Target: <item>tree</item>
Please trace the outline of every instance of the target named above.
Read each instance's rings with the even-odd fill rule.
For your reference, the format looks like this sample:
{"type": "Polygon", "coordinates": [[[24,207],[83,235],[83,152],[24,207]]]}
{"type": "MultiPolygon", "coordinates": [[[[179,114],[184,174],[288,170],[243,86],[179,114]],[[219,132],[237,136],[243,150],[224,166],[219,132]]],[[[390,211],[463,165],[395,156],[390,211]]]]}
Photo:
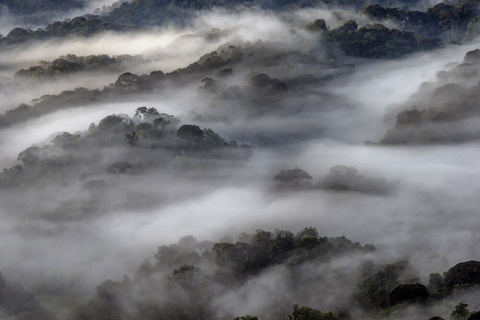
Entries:
{"type": "Polygon", "coordinates": [[[133,147],[137,145],[139,138],[135,131],[130,133],[127,133],[125,136],[125,138],[128,144],[133,147]]]}
{"type": "Polygon", "coordinates": [[[318,238],[318,232],[316,228],[314,227],[306,227],[296,235],[296,239],[314,238],[318,238]]]}
{"type": "Polygon", "coordinates": [[[203,140],[204,133],[203,130],[201,130],[199,126],[195,125],[191,125],[185,124],[178,128],[177,133],[177,137],[187,140],[191,141],[198,142],[203,140]]]}
{"type": "Polygon", "coordinates": [[[64,134],[58,135],[51,141],[55,144],[55,145],[65,149],[72,149],[76,148],[79,144],[80,140],[80,136],[78,135],[73,135],[67,132],[62,133],[64,134]]]}
{"type": "Polygon", "coordinates": [[[116,88],[124,92],[131,92],[140,90],[140,77],[137,75],[128,72],[119,76],[119,77],[115,83],[115,88],[116,88]]]}
{"type": "Polygon", "coordinates": [[[475,312],[471,313],[467,320],[480,320],[480,311],[475,312]]]}
{"type": "Polygon", "coordinates": [[[308,173],[301,169],[297,168],[293,169],[287,170],[282,170],[275,175],[273,179],[274,181],[278,181],[280,183],[279,186],[292,186],[290,187],[300,186],[303,180],[311,180],[312,178],[308,173]]]}
{"type": "Polygon", "coordinates": [[[148,108],[144,106],[143,107],[139,107],[135,112],[134,118],[141,120],[143,122],[151,122],[155,119],[160,115],[156,108],[152,107],[148,108]]]}
{"type": "Polygon", "coordinates": [[[30,29],[20,28],[16,28],[12,29],[7,35],[7,39],[9,43],[14,44],[27,41],[27,40],[31,39],[32,32],[30,29]]]}
{"type": "Polygon", "coordinates": [[[245,315],[247,316],[237,317],[233,320],[258,320],[258,318],[250,315],[245,315]]]}
{"type": "Polygon", "coordinates": [[[431,273],[429,276],[429,283],[427,287],[427,289],[429,293],[432,298],[442,298],[446,293],[444,281],[444,278],[438,273],[431,273]]]}
{"type": "Polygon", "coordinates": [[[199,284],[199,274],[201,270],[200,268],[189,265],[182,265],[179,269],[175,269],[169,279],[171,282],[171,284],[175,284],[179,285],[182,289],[186,291],[190,291],[197,288],[199,284]]]}
{"type": "Polygon", "coordinates": [[[324,313],[318,310],[310,308],[305,306],[299,308],[298,304],[293,306],[293,311],[292,315],[289,315],[289,319],[292,320],[338,320],[339,318],[337,317],[331,312],[324,313]]]}
{"type": "Polygon", "coordinates": [[[312,22],[307,24],[305,27],[306,30],[313,32],[322,32],[328,30],[326,23],[324,19],[317,19],[312,22]]]}
{"type": "Polygon", "coordinates": [[[404,260],[385,265],[379,271],[375,271],[375,267],[372,262],[365,263],[362,267],[360,278],[353,298],[358,302],[363,309],[368,310],[377,310],[386,309],[390,304],[389,297],[389,293],[403,282],[403,283],[416,282],[417,278],[411,278],[409,261],[404,260]]]}
{"type": "Polygon", "coordinates": [[[133,167],[133,165],[128,162],[124,161],[120,162],[118,162],[114,163],[108,167],[107,171],[109,172],[107,173],[117,174],[126,173],[127,170],[133,167]]]}
{"type": "Polygon", "coordinates": [[[372,4],[365,7],[361,10],[361,11],[369,17],[377,20],[381,20],[386,18],[388,13],[386,9],[381,6],[377,4],[372,4]]]}
{"type": "Polygon", "coordinates": [[[329,173],[319,182],[318,187],[323,189],[327,189],[341,191],[352,191],[376,194],[380,194],[388,192],[388,188],[389,186],[384,178],[370,178],[359,174],[356,168],[343,165],[338,165],[331,168],[329,173]]]}
{"type": "Polygon", "coordinates": [[[49,67],[55,74],[60,73],[60,74],[65,73],[70,73],[78,71],[82,69],[82,65],[76,62],[70,61],[64,58],[59,58],[54,60],[53,59],[51,66],[49,67]]]}
{"type": "Polygon", "coordinates": [[[17,159],[22,162],[26,169],[27,168],[31,168],[36,166],[40,161],[40,157],[41,149],[38,147],[30,147],[23,151],[19,154],[17,159]]]}
{"type": "Polygon", "coordinates": [[[218,134],[211,129],[208,128],[203,130],[204,136],[204,141],[207,146],[214,149],[217,149],[228,145],[226,141],[218,134]]]}
{"type": "Polygon", "coordinates": [[[401,303],[424,303],[428,300],[429,296],[427,289],[424,285],[416,283],[417,284],[404,284],[397,286],[391,293],[390,291],[389,297],[390,305],[395,305],[401,303]]]}
{"type": "Polygon", "coordinates": [[[470,312],[467,308],[468,304],[467,304],[463,302],[459,302],[455,307],[454,311],[452,311],[451,315],[453,320],[467,320],[470,314],[470,312]]]}
{"type": "Polygon", "coordinates": [[[460,263],[448,270],[445,276],[445,284],[447,289],[451,291],[456,288],[463,288],[472,286],[480,284],[480,262],[472,260],[471,261],[465,262],[460,263]]]}

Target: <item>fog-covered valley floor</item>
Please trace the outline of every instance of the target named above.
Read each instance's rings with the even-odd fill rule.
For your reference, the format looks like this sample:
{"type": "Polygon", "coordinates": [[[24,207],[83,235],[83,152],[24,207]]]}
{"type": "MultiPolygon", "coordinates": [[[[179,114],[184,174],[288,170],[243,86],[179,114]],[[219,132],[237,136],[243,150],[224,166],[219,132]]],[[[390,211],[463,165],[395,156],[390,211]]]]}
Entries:
{"type": "MultiPolygon", "coordinates": [[[[143,260],[154,262],[159,246],[169,246],[192,235],[200,245],[202,241],[237,243],[244,232],[288,230],[297,235],[306,227],[315,227],[320,237],[341,237],[376,247],[372,252],[343,254],[317,264],[311,261],[299,265],[295,280],[308,287],[305,292],[295,287],[286,262],[264,269],[242,282],[207,286],[212,298],[208,302],[216,319],[231,319],[249,314],[264,319],[286,319],[294,304],[334,312],[350,307],[352,318],[427,319],[436,315],[448,318],[457,303],[465,301],[470,310],[480,310],[477,287],[426,305],[413,305],[378,317],[350,301],[365,261],[374,261],[377,267],[406,259],[418,282],[428,285],[430,273],[442,274],[461,261],[480,260],[479,240],[480,176],[480,145],[476,139],[454,143],[382,143],[387,131],[398,125],[398,112],[441,107],[433,91],[447,83],[458,83],[469,88],[478,85],[478,73],[468,77],[455,72],[467,53],[480,47],[477,39],[462,45],[448,44],[435,50],[410,54],[397,59],[366,59],[339,54],[334,64],[319,36],[306,31],[302,26],[321,16],[332,29],[342,24],[338,16],[325,9],[304,9],[281,14],[253,9],[230,11],[216,10],[198,13],[191,27],[160,27],[137,33],[104,33],[88,38],[40,41],[0,48],[0,113],[5,114],[24,102],[40,110],[39,104],[57,95],[63,99],[55,108],[0,126],[0,166],[5,168],[0,192],[0,271],[6,279],[39,296],[38,301],[52,318],[107,319],[111,314],[81,318],[77,314],[98,291],[99,284],[108,279],[120,282],[125,275],[133,279],[143,260]],[[46,65],[68,53],[79,57],[93,55],[132,56],[120,64],[51,77],[29,78],[13,75],[42,61],[46,65]],[[127,71],[138,76],[159,70],[166,74],[159,87],[152,90],[132,89],[116,80],[127,71]],[[195,150],[196,137],[178,133],[177,127],[190,124],[199,126],[206,137],[207,127],[224,139],[221,145],[195,150]],[[161,138],[156,140],[139,129],[142,123],[152,126],[151,114],[138,112],[139,107],[156,108],[155,118],[162,117],[161,138]],[[311,177],[292,182],[274,178],[281,170],[303,169],[311,177]],[[81,87],[97,96],[88,100],[73,100],[81,87]],[[114,114],[120,119],[110,128],[103,119],[114,114]],[[55,301],[54,296],[73,298],[72,304],[55,301]],[[201,67],[175,72],[199,60],[201,67]],[[267,84],[256,87],[259,73],[267,84]],[[233,74],[224,77],[220,72],[230,68],[233,74]],[[224,60],[216,66],[218,55],[224,60]],[[131,138],[134,130],[140,138],[131,138]]],[[[459,120],[450,130],[478,133],[478,118],[474,116],[459,120]]],[[[167,291],[150,293],[159,301],[167,301],[176,291],[169,286],[167,291]]],[[[210,275],[217,267],[205,263],[199,267],[210,275]]],[[[467,96],[455,91],[447,97],[462,99],[467,96]]],[[[358,13],[348,12],[343,14],[361,21],[358,13]]],[[[0,310],[0,318],[7,318],[9,312],[0,310]]],[[[144,81],[135,77],[132,86],[144,81]]],[[[126,316],[118,319],[146,319],[126,316]]]]}

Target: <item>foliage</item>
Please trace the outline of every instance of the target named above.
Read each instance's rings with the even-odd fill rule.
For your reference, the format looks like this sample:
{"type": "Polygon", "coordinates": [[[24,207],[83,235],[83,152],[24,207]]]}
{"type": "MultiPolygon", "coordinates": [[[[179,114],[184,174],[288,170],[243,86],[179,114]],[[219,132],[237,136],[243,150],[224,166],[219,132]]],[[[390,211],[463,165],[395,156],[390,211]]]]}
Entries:
{"type": "MultiPolygon", "coordinates": [[[[233,9],[242,6],[259,6],[265,9],[282,10],[287,10],[293,7],[312,7],[320,5],[345,6],[359,9],[371,2],[366,0],[343,0],[339,1],[323,0],[286,0],[271,2],[248,0],[191,0],[187,1],[179,0],[158,1],[148,0],[134,0],[112,6],[110,10],[106,10],[104,15],[89,15],[52,23],[44,28],[40,28],[34,31],[26,28],[19,28],[10,32],[4,39],[4,43],[12,44],[34,39],[43,39],[55,37],[87,36],[106,31],[127,31],[142,28],[172,24],[185,25],[193,18],[196,11],[217,8],[233,9]]],[[[69,2],[62,0],[57,1],[49,0],[37,0],[34,5],[29,4],[24,0],[6,0],[5,6],[13,13],[28,14],[44,11],[56,10],[61,11],[83,7],[85,2],[77,0],[69,2]]],[[[378,4],[405,8],[419,0],[400,1],[383,0],[377,0],[378,4]]],[[[470,18],[473,7],[468,5],[454,7],[459,17],[470,18]]],[[[307,29],[324,30],[323,24],[317,25],[313,24],[307,29]]],[[[370,13],[373,9],[364,9],[365,13],[370,13]]],[[[432,14],[436,17],[437,10],[432,10],[432,14]]],[[[441,14],[439,22],[445,20],[441,14]]]]}
{"type": "Polygon", "coordinates": [[[394,289],[389,295],[389,304],[393,306],[400,303],[419,303],[424,304],[428,301],[429,295],[426,287],[421,284],[416,283],[414,284],[403,284],[396,287],[394,289]]]}
{"type": "Polygon", "coordinates": [[[318,187],[322,189],[341,191],[353,191],[376,194],[380,194],[388,192],[389,186],[384,178],[370,178],[359,174],[356,168],[343,165],[338,165],[331,168],[329,173],[319,182],[318,187]]]}
{"type": "MultiPolygon", "coordinates": [[[[128,72],[121,74],[115,82],[101,89],[88,90],[82,87],[64,91],[56,95],[44,95],[32,101],[32,105],[22,104],[0,116],[0,128],[5,127],[63,109],[81,106],[95,102],[116,99],[124,95],[134,95],[143,93],[160,92],[165,93],[173,86],[179,86],[206,73],[216,72],[218,67],[222,71],[229,69],[221,69],[227,64],[243,61],[244,58],[255,59],[252,63],[260,65],[275,58],[275,63],[284,63],[283,58],[297,58],[302,53],[296,52],[286,52],[267,49],[260,43],[243,47],[223,46],[201,58],[196,62],[184,68],[178,69],[166,74],[160,71],[153,71],[149,74],[138,75],[128,72]],[[210,56],[218,56],[220,60],[214,63],[210,63],[210,56]],[[215,64],[221,60],[220,65],[215,64]]],[[[288,89],[286,84],[279,79],[272,78],[263,73],[251,72],[240,86],[236,85],[229,87],[218,85],[219,90],[214,92],[210,91],[209,94],[217,94],[220,99],[230,98],[245,102],[241,104],[251,112],[261,113],[267,111],[273,111],[288,89]]],[[[91,68],[121,68],[124,62],[139,58],[129,56],[109,57],[105,55],[80,57],[69,54],[51,62],[41,61],[39,65],[17,73],[18,78],[22,76],[31,77],[58,77],[91,68]]],[[[170,120],[161,116],[157,118],[164,118],[163,125],[160,119],[155,125],[160,132],[153,133],[160,136],[167,129],[171,132],[173,126],[166,126],[170,120]]],[[[137,118],[145,115],[138,113],[137,118]]]]}
{"type": "Polygon", "coordinates": [[[449,269],[445,275],[445,285],[448,290],[452,290],[458,288],[463,288],[472,286],[480,284],[480,262],[472,260],[473,261],[464,262],[460,263],[449,269]]]}
{"type": "MultiPolygon", "coordinates": [[[[170,115],[160,113],[154,108],[139,107],[136,112],[136,116],[132,118],[126,115],[110,115],[101,120],[97,126],[93,125],[88,130],[81,134],[60,133],[53,138],[52,143],[39,147],[29,147],[18,155],[18,163],[0,173],[0,186],[6,187],[25,186],[35,187],[58,179],[68,181],[97,174],[99,169],[89,164],[105,162],[104,173],[117,174],[124,174],[171,165],[175,162],[175,156],[181,153],[184,158],[199,159],[226,159],[234,161],[242,161],[248,159],[252,153],[252,146],[226,143],[224,139],[211,129],[202,129],[194,125],[184,125],[179,128],[176,136],[178,119],[170,115]],[[118,159],[113,155],[109,153],[107,148],[116,147],[124,159],[118,159]],[[192,134],[187,128],[193,128],[197,135],[192,134]]],[[[203,165],[211,165],[206,161],[202,161],[203,165]]]]}
{"type": "Polygon", "coordinates": [[[258,318],[250,315],[245,315],[247,316],[237,317],[233,320],[258,320],[258,318]]]}
{"type": "MultiPolygon", "coordinates": [[[[220,317],[215,312],[215,305],[220,297],[228,290],[245,285],[260,272],[266,268],[283,263],[288,265],[289,254],[295,251],[296,241],[304,241],[311,236],[318,236],[315,228],[310,227],[304,229],[295,237],[291,231],[279,230],[273,232],[259,230],[254,234],[241,236],[245,243],[209,242],[198,242],[191,235],[180,239],[177,244],[159,247],[155,263],[143,262],[137,271],[133,281],[126,277],[120,282],[108,280],[97,287],[96,295],[79,314],[79,319],[105,319],[109,318],[134,319],[144,318],[173,320],[178,319],[210,319],[229,318],[226,316],[220,317]],[[233,267],[241,273],[231,273],[233,267]]],[[[300,308],[295,305],[293,312],[289,317],[298,320],[350,320],[348,313],[321,312],[305,306],[300,308]]],[[[354,251],[345,250],[336,245],[338,250],[331,248],[331,257],[340,257],[348,252],[362,252],[362,246],[355,247],[354,251]]],[[[305,284],[300,281],[291,283],[292,292],[303,292],[305,284]]],[[[341,241],[344,245],[351,242],[347,238],[332,238],[332,243],[341,241]]],[[[234,318],[240,320],[254,320],[259,318],[249,315],[234,318]]],[[[316,246],[304,247],[303,251],[317,251],[316,246]]],[[[295,266],[291,265],[288,269],[292,276],[296,273],[295,266]]],[[[325,262],[324,257],[309,262],[325,262]]],[[[321,243],[330,242],[329,238],[321,238],[321,243]]]]}
{"type": "Polygon", "coordinates": [[[0,271],[0,313],[3,317],[7,318],[24,319],[33,318],[41,320],[50,320],[55,318],[41,307],[33,294],[25,290],[21,285],[7,281],[0,271]]]}
{"type": "Polygon", "coordinates": [[[306,179],[311,180],[312,178],[309,174],[301,169],[297,168],[289,170],[282,170],[274,176],[274,180],[279,182],[280,184],[293,185],[298,185],[302,180],[306,179]]]}
{"type": "Polygon", "coordinates": [[[363,8],[361,11],[371,19],[378,21],[383,21],[387,20],[394,21],[397,25],[402,26],[403,30],[413,32],[426,39],[441,38],[446,42],[452,42],[469,41],[473,39],[478,35],[477,28],[479,14],[478,1],[474,0],[461,0],[459,1],[446,1],[438,3],[424,12],[420,11],[410,11],[399,8],[389,7],[383,7],[378,4],[372,4],[363,8]]]}
{"type": "Polygon", "coordinates": [[[305,27],[306,30],[313,32],[318,32],[327,31],[327,27],[326,23],[324,19],[317,19],[312,22],[307,24],[305,27]]]}
{"type": "Polygon", "coordinates": [[[255,234],[251,241],[247,242],[227,243],[216,243],[213,247],[217,263],[230,269],[236,277],[251,275],[256,274],[270,266],[281,263],[287,263],[293,267],[306,261],[317,260],[327,260],[336,255],[352,252],[367,252],[371,250],[371,246],[367,245],[363,246],[358,243],[354,243],[344,237],[333,238],[319,237],[314,228],[306,228],[296,236],[287,231],[279,230],[275,230],[274,234],[260,230],[255,234]]]}
{"type": "Polygon", "coordinates": [[[62,21],[57,21],[48,25],[44,28],[39,28],[36,30],[32,30],[28,28],[14,28],[7,34],[5,38],[1,39],[0,43],[15,44],[32,40],[43,40],[57,37],[64,38],[81,36],[82,37],[87,37],[105,31],[130,31],[135,29],[131,26],[105,22],[97,18],[89,19],[82,17],[75,17],[75,18],[62,21]]]}
{"type": "Polygon", "coordinates": [[[323,36],[326,41],[330,43],[337,44],[347,55],[368,58],[397,58],[409,53],[416,52],[422,49],[421,44],[413,32],[402,31],[395,29],[390,29],[378,23],[374,23],[358,28],[356,21],[350,20],[339,27],[334,29],[323,32],[323,36]]]}
{"type": "Polygon", "coordinates": [[[116,71],[123,70],[125,63],[134,61],[137,58],[127,55],[114,56],[102,55],[77,56],[73,54],[68,54],[50,62],[44,61],[40,61],[38,65],[29,67],[28,69],[22,69],[15,73],[15,76],[19,78],[40,78],[59,77],[81,71],[116,71]]]}
{"type": "Polygon", "coordinates": [[[385,309],[390,306],[389,294],[398,286],[405,283],[415,283],[417,279],[412,274],[411,268],[408,261],[401,260],[394,263],[385,265],[378,271],[371,261],[364,264],[362,268],[360,278],[354,295],[354,299],[364,310],[378,310],[385,309]]]}
{"type": "Polygon", "coordinates": [[[469,317],[470,313],[470,312],[467,308],[468,304],[464,303],[465,302],[460,302],[460,303],[456,305],[454,310],[451,314],[452,319],[455,320],[465,320],[469,317]]]}
{"type": "Polygon", "coordinates": [[[293,311],[292,315],[289,315],[289,319],[292,320],[336,320],[345,319],[349,318],[345,315],[344,314],[341,318],[333,314],[333,312],[322,313],[321,311],[310,308],[305,306],[299,308],[298,304],[293,306],[293,311]]]}
{"type": "Polygon", "coordinates": [[[51,10],[58,11],[68,11],[68,10],[81,8],[85,5],[85,1],[79,0],[38,0],[34,1],[24,0],[3,0],[2,5],[6,6],[11,13],[18,15],[18,14],[25,15],[37,13],[46,12],[51,10]]]}
{"type": "Polygon", "coordinates": [[[420,86],[418,90],[397,115],[395,126],[387,132],[381,142],[383,144],[440,144],[461,143],[478,140],[479,136],[477,130],[463,123],[479,115],[478,103],[480,88],[477,77],[480,73],[479,50],[473,50],[466,53],[462,63],[447,71],[438,72],[436,81],[431,83],[420,86]]]}

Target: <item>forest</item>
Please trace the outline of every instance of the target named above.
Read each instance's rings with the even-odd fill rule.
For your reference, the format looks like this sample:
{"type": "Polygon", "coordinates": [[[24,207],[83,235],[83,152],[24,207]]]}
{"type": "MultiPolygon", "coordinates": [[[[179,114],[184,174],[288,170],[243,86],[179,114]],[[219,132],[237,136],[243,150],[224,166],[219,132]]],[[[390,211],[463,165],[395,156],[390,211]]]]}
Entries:
{"type": "Polygon", "coordinates": [[[480,0],[285,0],[279,1],[257,0],[0,0],[0,318],[15,320],[217,320],[375,320],[379,319],[480,320],[480,275],[479,224],[480,190],[480,0]]]}

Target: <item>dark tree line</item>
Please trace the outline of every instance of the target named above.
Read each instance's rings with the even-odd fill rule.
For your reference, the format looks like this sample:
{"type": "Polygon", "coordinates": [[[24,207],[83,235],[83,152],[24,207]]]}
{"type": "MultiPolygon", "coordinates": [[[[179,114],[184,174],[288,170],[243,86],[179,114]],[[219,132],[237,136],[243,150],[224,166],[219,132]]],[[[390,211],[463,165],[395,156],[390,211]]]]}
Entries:
{"type": "MultiPolygon", "coordinates": [[[[98,286],[96,295],[78,314],[79,319],[113,318],[118,319],[139,319],[143,317],[169,319],[217,319],[215,301],[221,295],[240,287],[276,266],[285,266],[289,272],[288,289],[291,293],[287,298],[274,295],[273,299],[279,299],[279,304],[273,309],[269,309],[260,318],[288,317],[293,320],[341,320],[353,319],[349,312],[358,306],[374,318],[378,316],[384,317],[413,305],[427,305],[445,297],[452,299],[452,294],[479,285],[480,261],[471,261],[458,264],[450,269],[442,276],[431,274],[429,285],[423,285],[407,260],[381,265],[367,259],[360,266],[355,288],[351,295],[350,301],[334,310],[321,311],[311,306],[299,306],[296,301],[309,286],[298,275],[298,269],[306,263],[320,265],[332,259],[351,254],[360,254],[375,251],[375,246],[356,244],[344,237],[331,238],[319,236],[315,228],[309,227],[295,234],[285,230],[266,231],[260,230],[253,234],[242,233],[237,242],[198,242],[191,236],[182,238],[177,244],[159,247],[154,264],[147,260],[139,267],[133,278],[126,277],[121,281],[107,280],[98,286]],[[440,296],[436,294],[441,287],[444,291],[440,296]],[[288,307],[293,305],[293,311],[288,307]]],[[[468,311],[466,303],[460,302],[452,312],[452,318],[461,320],[474,319],[477,313],[468,311]]],[[[235,320],[255,320],[259,315],[230,315],[235,320]]],[[[321,281],[315,284],[321,290],[321,281]]]]}
{"type": "Polygon", "coordinates": [[[160,113],[154,108],[141,107],[137,109],[136,115],[132,118],[126,115],[111,115],[101,120],[97,125],[93,124],[84,132],[80,134],[63,133],[56,136],[51,143],[41,147],[30,147],[18,154],[18,163],[0,173],[0,185],[4,188],[35,186],[43,185],[50,181],[72,181],[98,174],[99,168],[103,173],[124,174],[159,169],[182,163],[182,159],[190,159],[187,166],[182,167],[182,171],[199,170],[204,166],[212,167],[208,160],[220,160],[243,161],[248,159],[252,154],[253,147],[249,145],[239,145],[235,142],[228,142],[221,137],[211,129],[202,129],[195,125],[185,124],[179,127],[179,120],[173,116],[160,113]],[[108,148],[118,148],[119,154],[112,156],[108,148]],[[100,168],[89,164],[98,163],[100,168]],[[133,165],[129,159],[136,159],[133,165]],[[103,162],[106,168],[100,169],[103,162]]]}
{"type": "Polygon", "coordinates": [[[462,143],[479,140],[480,135],[475,125],[467,121],[479,115],[478,104],[480,97],[478,79],[480,72],[480,50],[476,49],[467,53],[464,58],[463,62],[447,71],[441,71],[437,73],[437,78],[435,82],[422,84],[405,107],[396,115],[394,127],[387,131],[380,143],[384,144],[439,144],[462,143]]]}

